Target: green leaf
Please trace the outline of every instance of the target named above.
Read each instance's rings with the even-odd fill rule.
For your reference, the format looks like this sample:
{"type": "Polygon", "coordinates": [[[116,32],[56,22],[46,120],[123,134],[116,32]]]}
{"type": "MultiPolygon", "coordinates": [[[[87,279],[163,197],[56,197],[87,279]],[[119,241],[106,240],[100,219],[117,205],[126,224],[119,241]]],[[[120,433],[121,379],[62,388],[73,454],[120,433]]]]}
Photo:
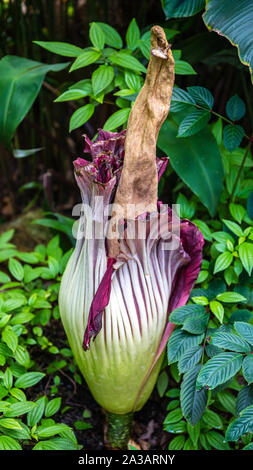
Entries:
{"type": "Polygon", "coordinates": [[[71,100],[75,100],[80,99],[87,96],[89,92],[79,89],[72,88],[71,90],[68,90],[62,94],[57,98],[53,101],[58,102],[63,102],[71,100]]]}
{"type": "Polygon", "coordinates": [[[137,46],[137,44],[140,38],[140,30],[138,26],[135,18],[133,18],[130,23],[127,30],[126,35],[126,39],[127,47],[132,50],[134,50],[137,46]]]}
{"type": "Polygon", "coordinates": [[[174,310],[170,315],[170,320],[171,322],[179,325],[183,325],[186,319],[193,314],[198,313],[205,313],[205,308],[201,305],[185,305],[174,310]]]}
{"type": "Polygon", "coordinates": [[[120,49],[123,47],[123,43],[121,38],[117,31],[112,27],[108,24],[100,22],[96,22],[97,25],[101,28],[104,33],[105,39],[105,43],[110,46],[120,49]]]}
{"type": "Polygon", "coordinates": [[[191,106],[195,106],[195,101],[191,95],[184,90],[180,88],[176,88],[174,87],[173,89],[171,101],[170,111],[174,112],[178,112],[183,111],[191,106]]]}
{"type": "Polygon", "coordinates": [[[179,435],[181,436],[177,436],[170,441],[168,449],[171,450],[179,450],[183,449],[185,442],[185,436],[183,435],[179,435]]]}
{"type": "Polygon", "coordinates": [[[193,368],[200,360],[202,356],[203,352],[203,348],[200,346],[193,346],[195,347],[191,348],[184,353],[181,357],[178,363],[178,369],[180,374],[181,374],[188,371],[188,370],[193,368]]]}
{"type": "Polygon", "coordinates": [[[225,292],[217,295],[217,299],[222,302],[229,303],[234,303],[241,302],[246,300],[246,298],[240,294],[239,294],[235,292],[225,292]]]}
{"type": "Polygon", "coordinates": [[[58,397],[48,402],[48,403],[45,410],[45,416],[48,417],[49,417],[55,414],[59,410],[61,405],[61,400],[63,400],[59,397],[58,397]]]}
{"type": "Polygon", "coordinates": [[[247,323],[241,322],[236,322],[235,321],[234,326],[236,330],[239,334],[241,336],[251,345],[253,346],[253,325],[247,323]]]}
{"type": "Polygon", "coordinates": [[[224,313],[224,309],[223,305],[219,302],[215,300],[212,300],[209,304],[211,312],[214,314],[221,324],[223,321],[224,313]]]}
{"type": "Polygon", "coordinates": [[[218,331],[213,335],[211,337],[211,344],[212,344],[221,348],[237,352],[250,352],[250,348],[249,344],[237,335],[231,333],[219,331],[218,331]]]}
{"type": "Polygon", "coordinates": [[[114,71],[113,67],[106,65],[101,65],[93,72],[92,77],[92,83],[93,91],[94,95],[97,95],[103,91],[112,81],[114,77],[114,71]]]}
{"type": "Polygon", "coordinates": [[[8,325],[2,333],[2,339],[5,344],[10,348],[12,352],[15,352],[16,349],[18,344],[18,338],[17,336],[8,325]]]}
{"type": "Polygon", "coordinates": [[[246,213],[246,210],[242,205],[238,204],[230,203],[229,205],[229,209],[232,216],[240,225],[246,213]]]}
{"type": "Polygon", "coordinates": [[[168,364],[171,364],[179,360],[184,353],[189,349],[201,343],[205,335],[192,335],[180,329],[176,329],[171,335],[167,345],[167,352],[168,364]]]}
{"type": "Polygon", "coordinates": [[[70,73],[71,72],[80,68],[85,67],[97,61],[101,54],[101,52],[95,50],[90,49],[86,50],[83,50],[85,51],[81,53],[73,63],[70,69],[70,73]]]}
{"type": "Polygon", "coordinates": [[[9,436],[1,435],[0,438],[0,450],[22,450],[22,448],[18,441],[9,436]]]}
{"type": "Polygon", "coordinates": [[[175,0],[162,0],[162,7],[166,16],[166,19],[170,18],[185,17],[191,16],[194,15],[204,8],[205,4],[205,0],[179,0],[181,1],[175,0]]]}
{"type": "Polygon", "coordinates": [[[37,406],[28,413],[27,418],[27,422],[28,426],[32,427],[39,422],[43,415],[45,409],[46,401],[46,397],[44,396],[40,398],[35,402],[37,406]]]}
{"type": "Polygon", "coordinates": [[[233,415],[235,415],[236,407],[236,399],[233,394],[227,391],[223,391],[218,393],[217,392],[217,397],[224,409],[233,415]]]}
{"type": "Polygon", "coordinates": [[[250,385],[244,386],[239,392],[237,397],[236,406],[236,412],[238,416],[240,415],[241,411],[242,411],[246,408],[251,405],[253,405],[253,386],[251,383],[250,385]]]}
{"type": "Polygon", "coordinates": [[[239,236],[243,236],[243,232],[240,226],[236,223],[226,219],[222,219],[222,220],[229,229],[231,231],[236,235],[239,236]]]}
{"type": "Polygon", "coordinates": [[[241,244],[238,249],[240,259],[244,268],[247,272],[250,277],[252,272],[253,266],[253,243],[252,243],[245,242],[241,244]]]}
{"type": "Polygon", "coordinates": [[[205,110],[199,109],[195,109],[182,120],[179,126],[177,137],[186,137],[197,133],[206,126],[210,118],[210,112],[205,110]]]}
{"type": "Polygon", "coordinates": [[[239,309],[235,311],[234,311],[230,317],[229,320],[229,322],[233,323],[237,321],[240,322],[250,322],[252,319],[252,314],[249,310],[243,309],[239,309]]]}
{"type": "Polygon", "coordinates": [[[124,52],[120,51],[120,52],[114,54],[109,57],[109,59],[111,63],[119,66],[124,68],[132,70],[136,72],[141,72],[146,73],[146,68],[134,57],[124,52]]]}
{"type": "Polygon", "coordinates": [[[221,271],[225,270],[231,264],[233,260],[233,255],[231,252],[225,251],[224,253],[220,254],[216,260],[214,268],[214,274],[221,271]]]}
{"type": "Polygon", "coordinates": [[[228,2],[220,2],[220,0],[210,0],[206,5],[206,11],[203,18],[208,28],[213,29],[221,35],[225,36],[230,42],[238,48],[239,55],[241,62],[249,66],[251,72],[252,74],[253,62],[253,38],[251,34],[248,34],[248,31],[252,31],[253,27],[253,5],[251,0],[240,0],[240,3],[236,0],[231,0],[228,2]],[[246,24],[248,28],[244,28],[246,24]]]}
{"type": "Polygon", "coordinates": [[[98,24],[94,22],[92,22],[90,27],[89,34],[90,39],[92,43],[95,48],[100,50],[104,48],[105,38],[104,32],[98,24]]]}
{"type": "Polygon", "coordinates": [[[34,43],[51,52],[62,56],[69,57],[76,57],[82,53],[84,51],[81,48],[71,44],[63,42],[57,42],[33,41],[34,43]]]}
{"type": "Polygon", "coordinates": [[[204,423],[206,424],[212,428],[221,429],[223,429],[223,423],[221,419],[218,414],[209,409],[207,409],[204,413],[202,418],[204,423]]]}
{"type": "Polygon", "coordinates": [[[210,91],[206,88],[198,86],[190,86],[192,87],[187,87],[187,89],[189,93],[193,98],[197,104],[208,109],[212,109],[214,100],[213,96],[210,91]]]}
{"type": "Polygon", "coordinates": [[[0,272],[0,284],[4,284],[10,282],[11,280],[11,278],[5,273],[1,271],[0,272]]]}
{"type": "Polygon", "coordinates": [[[168,376],[166,372],[164,371],[162,371],[159,376],[157,382],[157,389],[160,397],[162,397],[166,391],[168,386],[168,376]]]}
{"type": "Polygon", "coordinates": [[[63,450],[61,451],[70,450],[77,450],[79,449],[78,445],[71,440],[70,439],[62,438],[52,438],[54,439],[50,439],[43,441],[38,442],[33,448],[33,450],[63,450]]]}
{"type": "Polygon", "coordinates": [[[245,105],[242,99],[236,94],[230,98],[226,104],[226,113],[229,119],[233,121],[237,121],[239,120],[245,115],[246,109],[245,105]]]}
{"type": "Polygon", "coordinates": [[[22,264],[17,260],[12,258],[12,259],[9,260],[8,266],[9,270],[13,277],[19,281],[20,281],[23,279],[24,275],[24,270],[22,264]]]}
{"type": "Polygon", "coordinates": [[[0,59],[0,101],[1,105],[0,124],[0,139],[5,145],[9,146],[16,129],[23,119],[31,107],[39,92],[46,73],[51,70],[56,71],[61,70],[69,64],[59,64],[49,65],[19,57],[8,55],[0,59]]]}
{"type": "Polygon", "coordinates": [[[18,430],[22,429],[22,428],[19,422],[11,418],[0,418],[0,427],[13,430],[18,430]]]}
{"type": "Polygon", "coordinates": [[[45,375],[44,373],[38,372],[29,372],[22,375],[17,379],[15,383],[15,387],[20,388],[27,388],[32,386],[38,383],[45,375]]]}
{"type": "Polygon", "coordinates": [[[225,435],[227,441],[237,441],[240,437],[248,432],[253,430],[253,404],[245,409],[240,413],[240,417],[238,418],[228,426],[226,433],[226,437],[225,435]]]}
{"type": "Polygon", "coordinates": [[[187,62],[182,60],[175,60],[175,74],[180,75],[195,75],[196,73],[192,66],[187,62]]]}
{"type": "Polygon", "coordinates": [[[237,148],[240,144],[243,138],[244,134],[244,130],[241,126],[237,125],[234,125],[228,124],[224,127],[223,132],[223,138],[224,144],[227,150],[231,152],[237,148]]]}
{"type": "Polygon", "coordinates": [[[173,168],[179,176],[200,199],[203,204],[207,207],[212,217],[215,213],[216,209],[222,189],[223,171],[220,153],[216,142],[212,134],[207,128],[202,130],[202,132],[189,137],[177,139],[177,133],[178,127],[175,121],[171,120],[165,121],[161,129],[158,139],[158,147],[166,153],[170,158],[170,162],[173,168]]]}
{"type": "Polygon", "coordinates": [[[223,383],[224,383],[234,376],[239,370],[241,368],[243,357],[241,354],[230,352],[227,352],[218,354],[213,357],[204,365],[199,374],[197,380],[197,390],[201,389],[202,387],[206,387],[212,389],[223,383]]]}
{"type": "Polygon", "coordinates": [[[19,416],[27,413],[36,407],[36,403],[32,402],[25,401],[25,402],[14,403],[10,405],[10,406],[6,412],[5,411],[4,416],[9,418],[12,417],[17,417],[19,416]]]}
{"type": "Polygon", "coordinates": [[[127,122],[129,116],[130,110],[130,108],[124,108],[118,111],[117,111],[108,118],[103,128],[105,130],[110,131],[114,130],[127,122]]]}
{"type": "Polygon", "coordinates": [[[202,366],[197,365],[185,374],[181,385],[180,395],[180,399],[183,416],[190,422],[193,427],[200,419],[206,407],[207,401],[207,390],[204,389],[196,392],[196,380],[200,370],[202,366]]]}
{"type": "Polygon", "coordinates": [[[245,379],[250,385],[253,381],[253,355],[249,355],[245,357],[245,358],[242,365],[242,371],[245,379]]]}
{"type": "Polygon", "coordinates": [[[46,426],[41,426],[37,428],[36,433],[37,434],[39,438],[45,438],[53,436],[57,434],[59,434],[70,429],[69,426],[68,426],[64,424],[54,424],[56,425],[46,426]]]}
{"type": "Polygon", "coordinates": [[[141,80],[140,75],[138,75],[134,73],[131,71],[127,70],[124,75],[125,81],[128,87],[136,92],[137,92],[140,90],[141,86],[141,80]]]}
{"type": "Polygon", "coordinates": [[[75,129],[82,126],[84,123],[88,121],[93,114],[95,108],[94,104],[91,104],[91,103],[81,107],[74,112],[71,117],[69,127],[69,132],[71,132],[75,129]]]}
{"type": "Polygon", "coordinates": [[[180,408],[178,408],[168,413],[165,419],[164,424],[165,425],[179,422],[182,418],[183,417],[182,412],[180,408]]]}
{"type": "Polygon", "coordinates": [[[211,446],[211,447],[218,450],[230,450],[228,443],[224,442],[224,436],[215,431],[210,431],[205,434],[206,439],[211,446]]]}
{"type": "Polygon", "coordinates": [[[205,312],[191,314],[184,322],[183,327],[182,329],[190,333],[197,334],[201,334],[205,332],[206,330],[209,319],[209,314],[208,314],[204,311],[205,312]]]}

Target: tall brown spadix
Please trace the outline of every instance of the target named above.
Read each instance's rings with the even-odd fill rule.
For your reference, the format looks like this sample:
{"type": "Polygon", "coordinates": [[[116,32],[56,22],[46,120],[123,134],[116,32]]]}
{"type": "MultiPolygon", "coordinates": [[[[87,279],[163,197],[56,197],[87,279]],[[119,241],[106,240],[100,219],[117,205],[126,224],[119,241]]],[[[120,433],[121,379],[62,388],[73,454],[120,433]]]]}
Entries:
{"type": "MultiPolygon", "coordinates": [[[[111,223],[109,230],[118,236],[118,220],[129,217],[129,207],[131,207],[131,219],[145,212],[152,212],[157,210],[158,179],[156,164],[156,144],[159,131],[169,111],[174,79],[174,59],[163,29],[159,25],[151,28],[151,53],[145,82],[130,113],[125,143],[125,154],[123,168],[114,202],[111,223]]],[[[118,237],[114,238],[109,237],[108,242],[108,257],[116,257],[119,251],[118,237]]]]}

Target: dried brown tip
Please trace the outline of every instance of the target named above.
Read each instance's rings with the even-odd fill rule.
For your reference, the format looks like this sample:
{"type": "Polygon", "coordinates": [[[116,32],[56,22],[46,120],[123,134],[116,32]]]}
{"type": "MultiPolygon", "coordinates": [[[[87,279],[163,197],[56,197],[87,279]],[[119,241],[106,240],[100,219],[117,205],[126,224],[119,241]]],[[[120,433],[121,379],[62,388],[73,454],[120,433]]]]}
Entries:
{"type": "MultiPolygon", "coordinates": [[[[169,111],[174,79],[174,61],[170,46],[167,41],[164,31],[159,25],[151,28],[151,53],[145,82],[138,96],[130,113],[127,130],[125,145],[125,154],[123,168],[115,198],[110,230],[118,235],[118,222],[121,217],[127,218],[127,212],[126,208],[128,204],[134,204],[137,209],[131,214],[134,218],[142,213],[156,211],[157,207],[158,179],[156,165],[156,143],[161,126],[166,118],[169,111]]],[[[108,255],[115,258],[119,252],[119,243],[117,239],[108,240],[108,255]]]]}

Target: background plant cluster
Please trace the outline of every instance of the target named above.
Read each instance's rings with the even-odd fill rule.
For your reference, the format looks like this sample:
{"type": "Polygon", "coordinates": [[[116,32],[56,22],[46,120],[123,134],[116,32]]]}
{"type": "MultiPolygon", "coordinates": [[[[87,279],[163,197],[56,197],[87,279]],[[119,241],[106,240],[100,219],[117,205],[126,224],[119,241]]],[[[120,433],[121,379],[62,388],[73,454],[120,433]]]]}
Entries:
{"type": "MultiPolygon", "coordinates": [[[[251,107],[249,79],[252,66],[252,48],[241,28],[235,28],[236,37],[230,37],[224,14],[232,16],[234,23],[239,25],[238,2],[232,1],[218,5],[217,0],[210,0],[204,13],[205,2],[197,0],[175,2],[162,0],[163,26],[174,56],[176,77],[169,116],[162,127],[158,141],[157,155],[170,157],[168,168],[159,185],[159,197],[165,201],[180,204],[180,216],[193,221],[202,232],[205,240],[202,267],[194,290],[187,305],[174,311],[169,319],[177,325],[168,343],[167,354],[157,385],[159,396],[168,398],[168,412],[162,427],[170,439],[169,449],[216,449],[220,450],[253,449],[253,296],[252,281],[253,259],[253,187],[252,130],[250,126],[251,107]],[[214,35],[210,40],[207,32],[192,34],[193,24],[203,22],[210,28],[215,28],[238,46],[241,63],[235,50],[226,39],[214,35]],[[221,76],[224,72],[224,63],[237,84],[236,90],[226,89],[225,100],[222,95],[225,84],[221,76]],[[219,75],[220,93],[207,76],[213,68],[219,75]]],[[[21,252],[12,242],[13,231],[2,233],[0,240],[0,261],[3,267],[0,273],[0,330],[1,334],[0,353],[0,449],[80,449],[72,428],[63,423],[69,407],[62,407],[59,389],[63,373],[68,373],[73,381],[81,381],[64,336],[61,347],[55,345],[49,330],[61,329],[57,301],[60,280],[74,243],[71,231],[73,220],[54,209],[48,198],[48,188],[35,179],[20,187],[20,194],[29,193],[27,209],[42,200],[48,212],[34,223],[49,227],[57,234],[47,245],[38,245],[33,252],[21,252]],[[45,384],[47,377],[52,377],[53,385],[39,389],[40,384],[45,384]]],[[[116,131],[126,127],[131,108],[144,82],[150,47],[150,24],[140,26],[140,22],[133,18],[122,35],[106,22],[92,20],[89,25],[85,48],[64,41],[34,40],[33,51],[44,51],[52,62],[59,54],[65,61],[51,65],[21,57],[5,56],[0,60],[0,98],[5,112],[0,114],[0,140],[19,162],[25,157],[35,159],[41,147],[19,149],[18,129],[44,83],[54,97],[56,107],[70,105],[68,115],[70,136],[84,129],[94,137],[90,123],[99,116],[104,130],[116,131]],[[64,80],[52,79],[51,71],[64,73],[64,80]],[[13,92],[9,100],[5,99],[11,88],[13,92]]],[[[85,410],[83,420],[75,423],[76,430],[89,428],[89,411],[85,410]]],[[[245,11],[245,18],[250,22],[250,2],[243,0],[239,11],[245,11]]]]}

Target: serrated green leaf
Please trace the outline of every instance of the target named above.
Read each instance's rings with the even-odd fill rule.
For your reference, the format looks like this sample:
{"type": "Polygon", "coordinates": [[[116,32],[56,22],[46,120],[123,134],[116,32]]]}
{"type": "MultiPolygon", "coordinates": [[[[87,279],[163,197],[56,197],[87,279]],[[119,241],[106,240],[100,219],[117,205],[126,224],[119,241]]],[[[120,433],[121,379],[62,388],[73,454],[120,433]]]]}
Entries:
{"type": "Polygon", "coordinates": [[[189,106],[195,106],[195,101],[191,95],[184,90],[180,88],[173,88],[170,110],[173,112],[179,112],[185,110],[187,107],[189,110],[189,106]]]}
{"type": "Polygon", "coordinates": [[[180,399],[183,416],[190,422],[193,427],[201,418],[206,406],[207,402],[207,390],[204,389],[196,392],[196,380],[200,370],[201,370],[201,365],[197,365],[185,374],[182,382],[180,394],[180,399]]]}
{"type": "Polygon", "coordinates": [[[249,355],[245,357],[245,358],[242,365],[242,369],[243,375],[246,381],[250,384],[253,382],[253,355],[249,355]]]}
{"type": "Polygon", "coordinates": [[[204,365],[199,374],[197,380],[197,390],[201,389],[202,387],[206,387],[212,389],[216,387],[220,384],[224,383],[234,376],[238,372],[242,365],[243,357],[241,354],[230,352],[226,352],[218,354],[213,357],[204,365]]]}
{"type": "Polygon", "coordinates": [[[170,321],[175,324],[182,325],[187,318],[189,316],[194,313],[203,313],[205,312],[205,308],[203,306],[199,305],[185,305],[174,310],[170,315],[170,321]]]}
{"type": "Polygon", "coordinates": [[[250,352],[250,348],[249,344],[237,335],[230,333],[219,331],[218,331],[213,335],[211,337],[211,343],[214,345],[227,350],[238,352],[250,352]]]}
{"type": "Polygon", "coordinates": [[[189,316],[184,322],[182,329],[190,333],[195,334],[201,334],[205,332],[206,330],[210,315],[204,311],[205,312],[199,313],[194,313],[189,316]]]}
{"type": "Polygon", "coordinates": [[[184,331],[180,329],[173,332],[168,342],[167,347],[167,352],[168,364],[171,364],[179,360],[184,353],[189,349],[196,345],[200,344],[204,337],[204,335],[193,335],[184,331]]]}
{"type": "Polygon", "coordinates": [[[197,133],[206,126],[210,118],[210,112],[205,110],[199,109],[195,109],[182,120],[179,126],[177,137],[186,137],[197,133]]]}
{"type": "Polygon", "coordinates": [[[253,346],[253,325],[243,322],[236,322],[235,321],[234,326],[236,330],[239,334],[241,336],[251,345],[253,346]]]}
{"type": "Polygon", "coordinates": [[[225,435],[227,441],[237,441],[240,437],[248,432],[253,430],[253,406],[251,405],[245,409],[240,413],[240,417],[238,418],[228,426],[226,433],[226,437],[225,435]]]}
{"type": "Polygon", "coordinates": [[[187,87],[187,89],[189,93],[193,98],[197,104],[204,107],[208,109],[212,109],[214,100],[213,96],[210,91],[206,88],[198,86],[190,86],[192,87],[187,87]]]}
{"type": "Polygon", "coordinates": [[[237,148],[240,144],[243,138],[244,134],[244,130],[241,126],[237,125],[234,125],[228,124],[224,127],[223,132],[223,138],[224,144],[227,150],[231,152],[237,148]]]}
{"type": "Polygon", "coordinates": [[[226,106],[226,113],[229,119],[233,121],[237,121],[239,120],[245,115],[246,109],[245,105],[242,99],[236,94],[233,96],[227,101],[226,106]]]}
{"type": "Polygon", "coordinates": [[[186,372],[195,366],[200,360],[203,352],[203,348],[200,346],[193,346],[195,347],[191,348],[184,353],[181,357],[178,363],[178,367],[180,375],[181,374],[185,372],[186,372]]]}
{"type": "Polygon", "coordinates": [[[251,405],[253,405],[253,386],[251,383],[250,385],[244,386],[239,392],[237,397],[236,406],[236,414],[239,416],[242,411],[246,408],[251,405]]]}

